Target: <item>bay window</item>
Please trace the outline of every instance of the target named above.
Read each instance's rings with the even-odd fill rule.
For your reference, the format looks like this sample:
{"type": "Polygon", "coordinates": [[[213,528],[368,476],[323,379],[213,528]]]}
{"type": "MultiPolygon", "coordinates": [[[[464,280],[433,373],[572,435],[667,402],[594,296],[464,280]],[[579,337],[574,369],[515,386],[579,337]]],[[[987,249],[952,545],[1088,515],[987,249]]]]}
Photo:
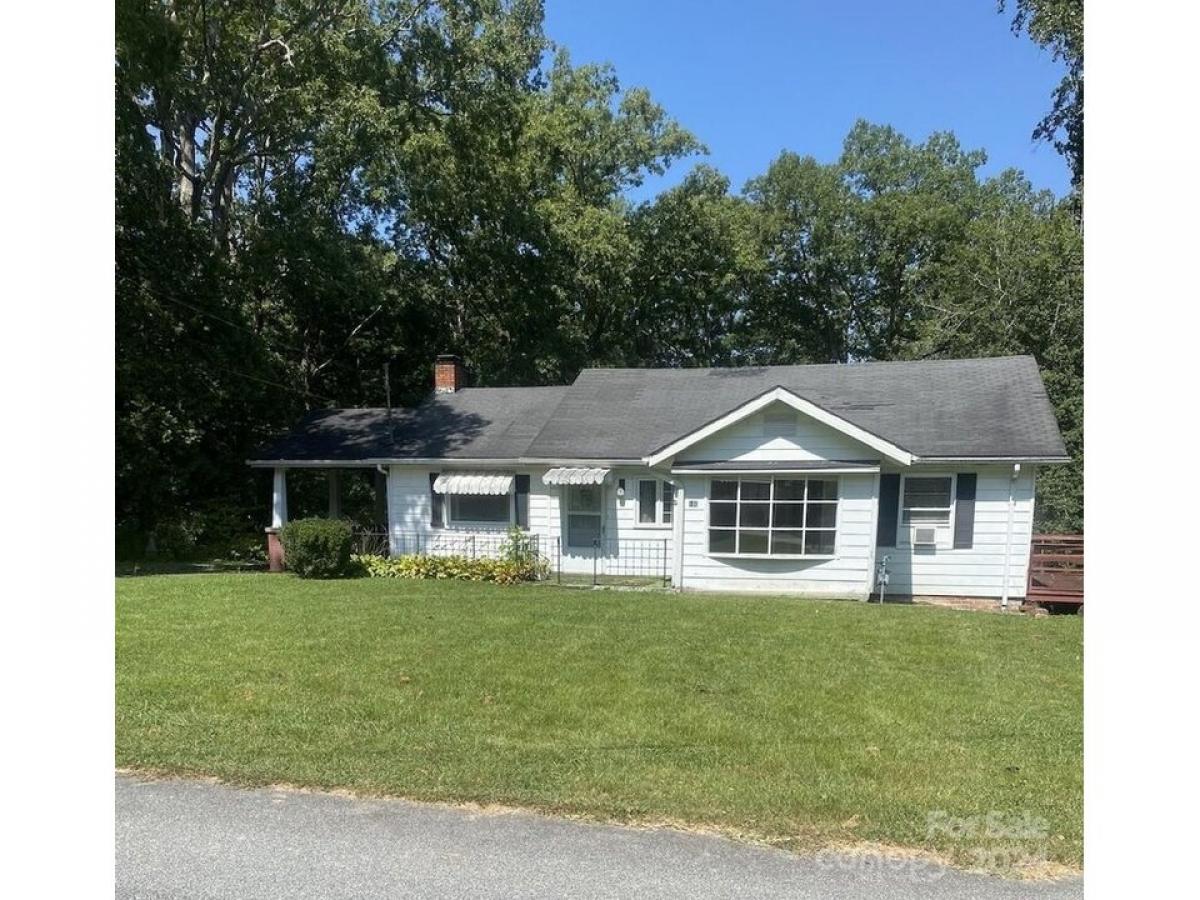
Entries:
{"type": "Polygon", "coordinates": [[[747,477],[734,479],[713,479],[710,483],[709,506],[709,554],[779,556],[831,556],[835,553],[838,498],[838,481],[834,479],[783,477],[747,477]]]}

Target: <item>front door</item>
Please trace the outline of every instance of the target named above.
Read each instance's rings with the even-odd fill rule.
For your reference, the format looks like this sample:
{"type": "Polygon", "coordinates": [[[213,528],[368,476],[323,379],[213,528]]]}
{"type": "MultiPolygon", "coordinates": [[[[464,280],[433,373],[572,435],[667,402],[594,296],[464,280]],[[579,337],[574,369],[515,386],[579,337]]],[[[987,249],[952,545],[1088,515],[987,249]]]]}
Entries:
{"type": "Polygon", "coordinates": [[[603,502],[601,485],[568,485],[567,493],[566,541],[568,548],[576,551],[586,549],[590,550],[603,536],[603,502]]]}

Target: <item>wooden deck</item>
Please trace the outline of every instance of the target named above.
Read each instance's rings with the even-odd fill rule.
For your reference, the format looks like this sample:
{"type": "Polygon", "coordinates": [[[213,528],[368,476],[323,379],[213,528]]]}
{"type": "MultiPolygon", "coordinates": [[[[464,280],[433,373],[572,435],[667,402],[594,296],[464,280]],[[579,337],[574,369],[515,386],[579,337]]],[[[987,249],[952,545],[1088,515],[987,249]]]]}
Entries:
{"type": "Polygon", "coordinates": [[[1026,600],[1026,604],[1065,604],[1082,605],[1084,597],[1084,556],[1082,535],[1066,535],[1040,534],[1032,537],[1026,600]]]}

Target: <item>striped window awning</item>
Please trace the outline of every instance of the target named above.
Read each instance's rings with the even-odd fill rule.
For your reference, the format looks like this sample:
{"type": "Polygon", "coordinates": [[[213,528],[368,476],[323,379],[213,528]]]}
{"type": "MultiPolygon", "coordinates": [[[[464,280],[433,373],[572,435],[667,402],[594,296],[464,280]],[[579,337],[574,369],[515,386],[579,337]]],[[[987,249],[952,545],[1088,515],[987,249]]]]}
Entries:
{"type": "Polygon", "coordinates": [[[433,489],[437,494],[501,495],[509,493],[515,476],[508,474],[458,472],[440,474],[434,481],[433,489]]]}
{"type": "Polygon", "coordinates": [[[543,476],[543,483],[547,485],[590,485],[603,483],[611,469],[598,467],[557,467],[549,469],[543,476]]]}

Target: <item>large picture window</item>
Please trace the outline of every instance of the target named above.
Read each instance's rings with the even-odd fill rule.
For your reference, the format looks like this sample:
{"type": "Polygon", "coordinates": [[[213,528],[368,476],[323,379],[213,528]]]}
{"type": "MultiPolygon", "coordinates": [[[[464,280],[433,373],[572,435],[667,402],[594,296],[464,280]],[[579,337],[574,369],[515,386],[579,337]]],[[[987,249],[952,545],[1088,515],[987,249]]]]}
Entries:
{"type": "Polygon", "coordinates": [[[838,481],[834,479],[781,478],[713,479],[710,484],[709,513],[709,552],[713,554],[780,556],[831,556],[835,553],[838,497],[838,481]]]}
{"type": "Polygon", "coordinates": [[[510,520],[511,495],[508,493],[499,495],[473,494],[449,494],[449,507],[451,524],[508,524],[510,520]]]}

